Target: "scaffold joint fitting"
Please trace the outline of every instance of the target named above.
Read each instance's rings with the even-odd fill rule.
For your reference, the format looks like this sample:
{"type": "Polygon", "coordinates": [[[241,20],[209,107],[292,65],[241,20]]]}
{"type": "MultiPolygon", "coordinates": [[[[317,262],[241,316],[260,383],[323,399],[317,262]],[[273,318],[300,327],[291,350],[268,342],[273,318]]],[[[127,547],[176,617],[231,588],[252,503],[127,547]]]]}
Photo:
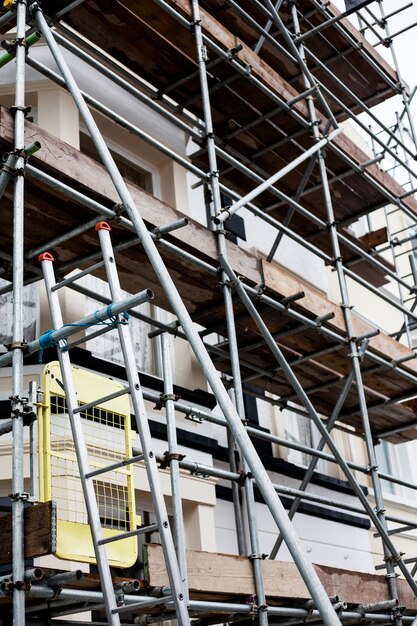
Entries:
{"type": "Polygon", "coordinates": [[[165,406],[167,401],[178,401],[180,398],[180,396],[175,394],[160,394],[160,400],[161,406],[165,406]]]}
{"type": "Polygon", "coordinates": [[[268,555],[264,553],[259,554],[253,553],[249,555],[249,559],[254,560],[264,560],[266,559],[268,555]]]}
{"type": "Polygon", "coordinates": [[[22,106],[16,105],[12,105],[9,110],[10,110],[12,114],[14,114],[18,111],[23,112],[25,116],[25,117],[30,113],[32,108],[29,104],[29,106],[20,105],[22,106]]]}
{"type": "Polygon", "coordinates": [[[11,500],[16,501],[23,501],[27,502],[30,498],[30,494],[27,492],[15,492],[17,493],[12,493],[8,494],[8,496],[11,500]]]}
{"type": "Polygon", "coordinates": [[[179,462],[183,460],[186,456],[186,455],[178,453],[174,453],[167,451],[165,451],[163,455],[164,459],[161,461],[160,465],[160,469],[165,469],[171,465],[171,460],[175,460],[179,462]]]}
{"type": "Polygon", "coordinates": [[[243,50],[243,45],[241,44],[239,44],[234,47],[228,50],[227,54],[230,59],[234,58],[236,54],[243,50]]]}
{"type": "Polygon", "coordinates": [[[24,581],[17,580],[16,582],[10,581],[4,583],[4,587],[3,587],[6,594],[11,594],[16,588],[16,590],[25,591],[29,591],[31,588],[31,583],[24,581]]]}
{"type": "Polygon", "coordinates": [[[196,412],[195,412],[191,410],[192,411],[190,411],[184,415],[185,419],[196,423],[200,423],[200,425],[203,421],[203,417],[196,412]]]}
{"type": "Polygon", "coordinates": [[[11,351],[20,349],[24,352],[26,352],[28,344],[25,340],[21,340],[23,341],[18,341],[12,342],[8,344],[4,344],[4,345],[9,352],[11,351]]]}
{"type": "MultiPolygon", "coordinates": [[[[397,563],[401,560],[405,553],[399,552],[395,555],[388,555],[384,557],[384,561],[386,562],[390,562],[397,563]]],[[[390,574],[385,575],[388,577],[389,575],[390,574]]],[[[392,575],[392,573],[390,577],[394,577],[392,575]]],[[[395,575],[394,573],[395,577],[397,577],[396,573],[395,575]]]]}

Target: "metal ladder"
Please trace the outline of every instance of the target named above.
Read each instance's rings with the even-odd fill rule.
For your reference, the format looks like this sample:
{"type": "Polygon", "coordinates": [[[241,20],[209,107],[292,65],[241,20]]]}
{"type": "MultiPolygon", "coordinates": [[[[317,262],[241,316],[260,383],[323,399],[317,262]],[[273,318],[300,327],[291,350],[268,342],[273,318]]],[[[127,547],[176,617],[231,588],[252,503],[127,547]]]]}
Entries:
{"type": "MultiPolygon", "coordinates": [[[[162,544],[172,595],[162,599],[165,605],[174,604],[176,611],[176,616],[181,626],[186,626],[190,623],[183,586],[165,504],[160,484],[156,456],[153,450],[150,431],[129,330],[119,317],[112,317],[113,304],[108,307],[108,316],[111,320],[106,329],[100,330],[97,335],[117,327],[128,383],[127,387],[123,390],[98,399],[90,404],[79,406],[76,394],[68,348],[65,340],[61,340],[56,343],[74,444],[100,578],[105,608],[109,626],[120,626],[120,613],[130,611],[135,607],[157,605],[161,603],[161,598],[149,600],[134,605],[130,604],[119,606],[114,591],[111,573],[106,552],[106,544],[113,541],[119,541],[135,535],[158,530],[162,544]],[[93,478],[122,466],[139,461],[144,460],[157,523],[149,526],[103,539],[98,503],[94,489],[93,478]],[[125,393],[130,394],[142,451],[141,455],[91,471],[89,464],[88,453],[82,426],[81,412],[121,395],[125,393]]],[[[58,289],[68,284],[68,280],[56,283],[53,265],[54,259],[50,253],[42,253],[39,258],[42,268],[54,331],[64,327],[58,293],[58,289]]],[[[103,256],[103,260],[112,302],[115,303],[121,301],[121,289],[110,237],[110,226],[105,222],[99,222],[96,226],[103,256]]],[[[89,272],[84,270],[69,280],[74,280],[89,272]]]]}

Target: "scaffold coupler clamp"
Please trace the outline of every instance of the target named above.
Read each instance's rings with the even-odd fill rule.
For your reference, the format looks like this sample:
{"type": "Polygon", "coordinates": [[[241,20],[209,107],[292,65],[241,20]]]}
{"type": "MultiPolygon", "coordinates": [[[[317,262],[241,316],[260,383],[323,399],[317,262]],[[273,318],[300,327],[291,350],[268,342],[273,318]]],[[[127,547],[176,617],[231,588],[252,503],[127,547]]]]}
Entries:
{"type": "MultiPolygon", "coordinates": [[[[250,605],[250,610],[249,615],[252,617],[256,617],[258,614],[260,608],[258,604],[257,603],[257,598],[256,594],[251,594],[253,595],[249,595],[246,599],[246,604],[250,605]]],[[[250,559],[255,558],[255,555],[250,555],[249,557],[250,559]]]]}
{"type": "Polygon", "coordinates": [[[172,461],[175,460],[179,462],[180,462],[187,456],[184,454],[176,453],[168,452],[170,451],[165,451],[163,455],[163,459],[159,465],[160,469],[165,469],[170,466],[172,461]]]}
{"type": "Polygon", "coordinates": [[[244,49],[242,44],[236,44],[235,46],[227,51],[227,55],[229,60],[230,60],[234,59],[237,54],[244,49]]]}
{"type": "MultiPolygon", "coordinates": [[[[377,464],[371,465],[372,464],[368,464],[365,471],[366,471],[367,474],[371,474],[374,471],[378,471],[379,468],[377,464]]],[[[375,508],[375,512],[378,513],[378,512],[375,508]]]]}
{"type": "Polygon", "coordinates": [[[225,282],[220,285],[223,286],[228,286],[232,292],[234,290],[243,283],[243,278],[240,276],[235,276],[237,277],[233,280],[228,279],[224,281],[225,282]]]}
{"type": "Polygon", "coordinates": [[[204,418],[203,417],[203,416],[198,413],[198,409],[194,409],[192,406],[188,412],[184,414],[185,419],[197,423],[202,423],[204,418]]]}
{"type": "Polygon", "coordinates": [[[11,595],[15,589],[18,590],[28,592],[31,588],[31,583],[27,581],[19,581],[21,580],[14,581],[8,580],[10,581],[4,581],[0,586],[0,591],[6,595],[11,595]]]}
{"type": "Polygon", "coordinates": [[[17,493],[12,493],[8,494],[8,496],[11,500],[16,501],[30,502],[30,494],[27,492],[18,493],[16,492],[17,493]]]}
{"type": "Polygon", "coordinates": [[[123,590],[120,586],[114,589],[114,591],[116,604],[117,608],[125,605],[125,595],[123,590]]]}
{"type": "Polygon", "coordinates": [[[253,477],[252,473],[250,472],[244,472],[243,470],[239,470],[238,472],[239,476],[237,483],[240,487],[243,487],[247,479],[252,479],[253,477]]]}
{"type": "Polygon", "coordinates": [[[181,397],[181,396],[174,394],[165,394],[161,393],[160,396],[160,402],[161,406],[165,406],[168,401],[172,401],[174,402],[178,401],[181,397]]]}
{"type": "Polygon", "coordinates": [[[22,341],[17,341],[9,343],[4,345],[8,352],[10,352],[14,350],[21,350],[24,354],[27,350],[28,343],[24,340],[22,340],[22,341]]]}
{"type": "Polygon", "coordinates": [[[260,301],[266,290],[266,286],[264,283],[260,283],[256,285],[255,285],[254,289],[256,290],[256,295],[254,296],[255,300],[260,301]]]}
{"type": "MultiPolygon", "coordinates": [[[[395,555],[387,555],[383,557],[384,562],[389,562],[394,564],[395,565],[399,563],[402,559],[402,557],[406,554],[402,552],[399,552],[395,555]]],[[[391,573],[387,573],[385,577],[388,579],[391,578],[396,578],[400,575],[394,572],[391,573]]]]}
{"type": "Polygon", "coordinates": [[[406,607],[402,606],[397,606],[391,609],[391,620],[394,622],[398,619],[402,618],[406,607]]]}
{"type": "Polygon", "coordinates": [[[118,203],[114,205],[112,209],[115,214],[114,218],[111,219],[116,222],[120,222],[121,220],[122,215],[125,210],[124,204],[122,203],[118,203]]]}
{"type": "Polygon", "coordinates": [[[36,419],[36,415],[33,410],[33,407],[29,403],[29,399],[26,397],[14,396],[10,396],[9,398],[11,405],[11,418],[16,418],[23,417],[24,420],[28,420],[27,424],[24,425],[30,425],[36,419]]]}

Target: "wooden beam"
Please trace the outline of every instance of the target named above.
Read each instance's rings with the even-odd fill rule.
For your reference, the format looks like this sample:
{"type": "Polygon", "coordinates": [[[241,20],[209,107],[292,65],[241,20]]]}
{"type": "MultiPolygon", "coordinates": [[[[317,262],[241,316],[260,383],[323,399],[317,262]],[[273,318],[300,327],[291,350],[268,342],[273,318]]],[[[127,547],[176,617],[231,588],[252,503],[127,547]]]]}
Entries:
{"type": "Polygon", "coordinates": [[[383,227],[375,231],[370,232],[363,236],[359,237],[359,240],[364,243],[368,247],[374,248],[387,242],[388,238],[387,227],[383,227]]]}
{"type": "MultiPolygon", "coordinates": [[[[200,8],[202,29],[219,45],[228,50],[241,45],[241,49],[236,55],[244,65],[251,68],[251,73],[259,79],[275,93],[285,100],[290,100],[300,95],[296,90],[264,61],[248,46],[240,39],[236,37],[204,9],[200,8]]],[[[359,165],[369,161],[369,155],[365,154],[347,135],[342,132],[329,144],[330,148],[336,146],[350,159],[359,165]]],[[[401,196],[404,190],[391,176],[379,168],[377,164],[366,167],[367,174],[395,197],[401,196]]],[[[169,0],[171,4],[177,7],[187,18],[192,19],[192,10],[188,0],[169,0]]],[[[292,106],[306,121],[310,121],[308,109],[305,100],[300,100],[292,106]]],[[[402,201],[410,210],[417,214],[417,201],[412,198],[406,198],[402,201]]],[[[316,110],[317,119],[321,120],[321,128],[326,127],[328,121],[321,111],[316,110]]],[[[123,0],[134,13],[135,0],[123,0]]]]}
{"type": "MultiPolygon", "coordinates": [[[[43,556],[54,552],[56,548],[56,507],[54,502],[49,501],[44,503],[40,503],[25,509],[24,518],[24,538],[25,546],[24,555],[26,559],[43,556]]],[[[0,533],[0,564],[8,564],[12,562],[12,514],[8,513],[1,516],[0,533]]]]}
{"type": "MultiPolygon", "coordinates": [[[[328,313],[334,313],[334,318],[327,323],[345,336],[346,332],[343,314],[341,306],[330,301],[321,291],[305,282],[303,279],[279,266],[262,260],[262,269],[265,286],[283,297],[287,297],[300,291],[305,291],[305,297],[297,303],[302,312],[319,317],[328,313]]],[[[412,354],[412,350],[382,332],[370,340],[370,347],[383,356],[391,360],[396,361],[412,354]]],[[[360,336],[373,330],[376,327],[352,311],[353,328],[355,336],[360,336]]],[[[417,365],[416,360],[412,360],[402,365],[417,374],[417,365]]]]}
{"type": "MultiPolygon", "coordinates": [[[[26,123],[26,144],[38,139],[43,148],[33,157],[33,161],[59,179],[107,204],[119,201],[105,168],[79,151],[50,135],[33,124],[26,123]]],[[[306,297],[295,304],[296,308],[308,316],[333,312],[336,316],[328,323],[345,337],[345,330],[342,309],[311,284],[275,264],[269,264],[231,242],[227,242],[228,257],[235,272],[254,285],[263,283],[278,299],[304,290],[306,297]]],[[[67,207],[58,193],[52,196],[46,187],[33,185],[28,175],[28,189],[32,194],[30,211],[36,217],[33,228],[26,230],[26,243],[28,247],[41,245],[43,238],[62,234],[67,229],[91,220],[93,212],[73,202],[67,207]],[[43,222],[49,215],[48,225],[53,224],[45,236],[43,222]]],[[[181,296],[191,312],[204,310],[208,305],[218,302],[220,297],[218,279],[200,270],[192,263],[173,254],[167,254],[161,249],[168,268],[178,285],[181,296]]],[[[120,272],[123,288],[133,292],[147,287],[154,288],[159,306],[167,306],[161,286],[158,282],[142,249],[138,247],[118,255],[120,272]]],[[[173,232],[170,237],[181,248],[210,263],[213,267],[217,267],[217,248],[214,234],[202,225],[190,219],[187,227],[173,232]]],[[[136,206],[148,225],[161,226],[176,221],[184,215],[135,186],[128,184],[136,206]]],[[[98,249],[96,237],[89,232],[62,245],[56,249],[57,263],[78,258],[82,255],[98,249]]],[[[371,340],[371,348],[389,360],[396,361],[413,354],[408,348],[382,333],[371,340]]],[[[394,388],[389,387],[395,375],[386,380],[380,376],[369,380],[369,388],[386,397],[401,395],[410,392],[410,383],[396,374],[394,388]]],[[[413,421],[415,413],[403,405],[397,405],[391,409],[390,423],[378,423],[377,430],[413,421]]],[[[13,120],[8,110],[0,109],[0,142],[9,145],[13,137],[13,120]]],[[[344,374],[350,363],[342,352],[331,359],[331,369],[337,373],[344,374]]],[[[360,335],[373,329],[372,325],[353,312],[355,334],[360,335]]],[[[309,386],[315,384],[316,376],[322,366],[316,362],[310,362],[304,366],[309,386]]],[[[126,232],[114,222],[114,243],[126,236],[126,232]]],[[[10,243],[6,228],[0,239],[5,251],[10,243]]],[[[402,366],[417,374],[417,364],[413,360],[402,366]]],[[[305,353],[302,347],[298,350],[291,342],[291,335],[288,342],[284,338],[281,344],[295,347],[297,355],[305,353]]],[[[243,344],[247,339],[245,325],[239,331],[243,344]]],[[[9,219],[10,207],[5,203],[4,220],[9,219]]],[[[318,347],[317,343],[304,349],[308,352],[318,347]]],[[[225,318],[219,313],[217,323],[222,324],[225,318]]],[[[290,393],[290,388],[282,388],[283,395],[290,393]]],[[[259,382],[267,388],[268,379],[259,382]]],[[[413,428],[410,437],[417,433],[413,428]]]]}
{"type": "MultiPolygon", "coordinates": [[[[252,564],[249,558],[233,555],[194,551],[187,551],[187,566],[190,591],[196,594],[250,595],[255,593],[255,585],[252,564]]],[[[325,589],[329,596],[339,595],[340,599],[350,604],[358,604],[390,599],[385,576],[339,569],[320,565],[313,565],[325,589]]],[[[306,600],[311,597],[295,563],[265,559],[262,563],[265,585],[265,591],[270,600],[283,598],[297,600],[306,600]]],[[[169,586],[161,545],[149,544],[145,548],[145,581],[151,587],[169,586]]],[[[405,580],[397,580],[400,604],[410,610],[416,610],[417,600],[405,580]]]]}

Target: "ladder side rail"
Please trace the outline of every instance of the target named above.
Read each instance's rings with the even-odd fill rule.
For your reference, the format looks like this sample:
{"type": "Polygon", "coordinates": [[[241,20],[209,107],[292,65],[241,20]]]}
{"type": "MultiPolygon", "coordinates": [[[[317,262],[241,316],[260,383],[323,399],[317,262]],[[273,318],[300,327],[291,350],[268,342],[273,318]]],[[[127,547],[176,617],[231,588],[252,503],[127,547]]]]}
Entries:
{"type": "MultiPolygon", "coordinates": [[[[70,358],[67,351],[58,349],[57,353],[62,375],[69,417],[77,460],[80,472],[80,478],[85,499],[90,527],[96,554],[97,564],[99,571],[107,617],[110,626],[120,626],[120,617],[112,612],[116,607],[116,602],[110,570],[105,547],[98,544],[103,538],[99,512],[94,489],[93,479],[85,477],[90,471],[85,440],[80,413],[76,411],[79,407],[72,375],[70,358]]],[[[44,276],[49,307],[51,312],[52,323],[56,330],[64,325],[59,301],[58,293],[52,290],[55,284],[55,279],[52,261],[44,258],[41,263],[44,276]]],[[[61,340],[59,347],[64,347],[61,340]]]]}
{"type": "MultiPolygon", "coordinates": [[[[186,595],[183,587],[174,544],[165,503],[160,482],[155,453],[153,449],[146,409],[143,397],[129,328],[125,325],[118,325],[117,328],[122,349],[135,417],[154,507],[166,563],[170,583],[173,595],[179,623],[183,626],[187,626],[190,622],[185,599],[186,595]]],[[[118,299],[121,294],[120,283],[110,237],[109,226],[104,223],[99,223],[96,228],[98,232],[104,260],[106,273],[112,300],[118,299]]]]}

